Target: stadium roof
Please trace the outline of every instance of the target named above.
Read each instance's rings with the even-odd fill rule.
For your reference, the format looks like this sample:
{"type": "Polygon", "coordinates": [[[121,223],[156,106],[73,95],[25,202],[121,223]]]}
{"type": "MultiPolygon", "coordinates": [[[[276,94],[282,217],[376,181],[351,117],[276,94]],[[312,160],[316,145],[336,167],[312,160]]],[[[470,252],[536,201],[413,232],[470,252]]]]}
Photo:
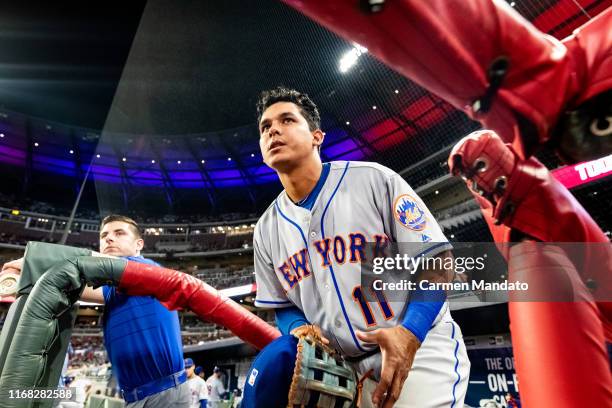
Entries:
{"type": "MultiPolygon", "coordinates": [[[[274,173],[260,161],[254,106],[259,91],[282,84],[305,91],[320,105],[326,138],[322,153],[324,160],[376,160],[399,171],[449,145],[477,126],[443,101],[385,67],[356,45],[346,42],[280,2],[274,0],[242,1],[238,0],[165,2],[153,0],[114,5],[73,4],[63,7],[52,4],[8,6],[0,19],[0,26],[4,27],[0,40],[4,63],[0,65],[0,105],[7,110],[0,114],[0,164],[11,173],[0,191],[20,191],[52,200],[59,195],[72,197],[90,167],[101,209],[124,206],[135,198],[171,208],[199,202],[201,212],[242,209],[259,210],[279,189],[274,173]],[[356,64],[346,72],[341,72],[340,61],[348,52],[356,64]]],[[[596,0],[531,0],[511,2],[515,8],[542,30],[561,38],[605,8],[609,2],[596,0]]]]}

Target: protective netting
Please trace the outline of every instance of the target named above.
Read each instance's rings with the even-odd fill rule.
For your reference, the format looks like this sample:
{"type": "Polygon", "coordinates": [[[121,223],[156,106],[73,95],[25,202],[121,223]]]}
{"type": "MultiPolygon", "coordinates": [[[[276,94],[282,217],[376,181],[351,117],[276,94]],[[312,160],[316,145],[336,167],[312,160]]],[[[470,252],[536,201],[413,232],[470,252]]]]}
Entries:
{"type": "MultiPolygon", "coordinates": [[[[439,217],[458,212],[457,206],[470,199],[466,189],[447,177],[446,155],[455,142],[480,126],[444,101],[391,70],[357,45],[342,39],[281,2],[269,0],[248,4],[235,0],[223,2],[188,1],[170,5],[157,1],[147,2],[103,130],[77,128],[10,113],[1,115],[0,166],[6,176],[0,189],[0,206],[30,209],[42,214],[67,215],[84,178],[89,177],[77,214],[86,220],[112,212],[127,214],[142,222],[190,222],[215,221],[232,212],[240,219],[258,217],[281,189],[275,173],[261,162],[254,105],[259,92],[282,84],[308,93],[319,107],[326,136],[322,151],[323,160],[364,160],[380,162],[403,175],[439,217]],[[351,68],[341,65],[348,55],[355,62],[351,68]],[[32,200],[51,202],[42,207],[32,200]],[[54,186],[50,197],[48,185],[54,186]]],[[[528,0],[507,2],[539,29],[561,39],[612,5],[610,0],[528,0]]],[[[607,190],[600,190],[595,201],[580,196],[587,191],[585,183],[574,190],[590,212],[606,214],[607,190]]],[[[550,148],[537,154],[551,170],[561,165],[550,148]]],[[[602,215],[594,215],[606,230],[610,229],[609,221],[602,215]]],[[[603,188],[605,182],[596,182],[587,189],[603,188]]]]}
{"type": "MultiPolygon", "coordinates": [[[[424,198],[436,215],[446,218],[460,211],[470,199],[467,190],[456,181],[448,179],[447,155],[454,142],[481,126],[444,101],[386,67],[357,45],[346,42],[285,5],[263,3],[258,7],[237,7],[233,4],[205,6],[195,2],[172,6],[153,1],[146,7],[98,148],[111,161],[108,165],[115,173],[95,176],[101,212],[118,211],[139,214],[162,211],[168,216],[196,212],[202,214],[233,212],[260,213],[280,189],[274,173],[260,161],[254,104],[259,91],[279,85],[289,86],[308,93],[319,106],[326,135],[321,157],[325,160],[366,160],[379,162],[401,173],[424,198]],[[352,53],[355,65],[340,73],[340,57],[352,53]],[[172,35],[165,35],[160,27],[171,30],[172,35]],[[223,129],[228,122],[239,126],[223,129]]],[[[508,3],[540,29],[561,38],[606,8],[609,1],[517,1],[508,3]]],[[[448,232],[462,240],[490,240],[484,222],[470,218],[465,222],[451,223],[448,232]]],[[[550,150],[539,154],[550,169],[561,165],[550,150]]]]}

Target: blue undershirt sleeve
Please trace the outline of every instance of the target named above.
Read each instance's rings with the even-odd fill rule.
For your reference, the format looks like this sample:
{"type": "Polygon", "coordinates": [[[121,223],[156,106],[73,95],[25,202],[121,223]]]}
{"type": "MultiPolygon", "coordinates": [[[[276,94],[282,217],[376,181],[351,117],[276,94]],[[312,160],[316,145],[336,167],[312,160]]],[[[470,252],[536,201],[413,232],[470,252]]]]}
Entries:
{"type": "Polygon", "coordinates": [[[290,334],[291,331],[296,328],[306,324],[310,324],[309,322],[301,310],[295,306],[290,307],[275,309],[275,316],[277,325],[279,329],[283,335],[290,334]]]}
{"type": "Polygon", "coordinates": [[[401,323],[404,327],[412,332],[419,340],[422,343],[446,300],[446,293],[442,290],[426,290],[416,289],[411,295],[407,311],[401,323]]]}

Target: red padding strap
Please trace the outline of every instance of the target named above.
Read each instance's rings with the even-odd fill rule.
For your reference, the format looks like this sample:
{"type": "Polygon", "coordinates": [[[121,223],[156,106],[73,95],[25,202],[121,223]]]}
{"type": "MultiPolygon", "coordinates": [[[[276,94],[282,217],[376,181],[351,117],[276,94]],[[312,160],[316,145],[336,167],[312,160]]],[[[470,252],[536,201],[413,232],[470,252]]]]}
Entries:
{"type": "Polygon", "coordinates": [[[171,309],[176,309],[182,307],[190,309],[201,319],[226,327],[243,340],[259,349],[263,348],[269,343],[280,336],[280,332],[276,329],[232,300],[222,295],[214,288],[193,276],[173,270],[131,261],[128,261],[118,288],[123,292],[130,295],[152,295],[171,309]]]}

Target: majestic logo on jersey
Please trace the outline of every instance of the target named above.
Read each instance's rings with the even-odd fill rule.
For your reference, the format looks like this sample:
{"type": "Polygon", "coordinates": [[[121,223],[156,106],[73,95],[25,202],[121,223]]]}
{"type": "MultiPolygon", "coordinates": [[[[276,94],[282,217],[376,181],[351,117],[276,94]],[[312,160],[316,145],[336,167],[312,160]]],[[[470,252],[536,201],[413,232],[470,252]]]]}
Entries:
{"type": "Polygon", "coordinates": [[[424,210],[420,208],[416,200],[409,195],[405,194],[398,197],[394,202],[394,206],[393,210],[396,218],[403,226],[415,231],[421,231],[425,229],[426,225],[426,214],[424,210]]]}

